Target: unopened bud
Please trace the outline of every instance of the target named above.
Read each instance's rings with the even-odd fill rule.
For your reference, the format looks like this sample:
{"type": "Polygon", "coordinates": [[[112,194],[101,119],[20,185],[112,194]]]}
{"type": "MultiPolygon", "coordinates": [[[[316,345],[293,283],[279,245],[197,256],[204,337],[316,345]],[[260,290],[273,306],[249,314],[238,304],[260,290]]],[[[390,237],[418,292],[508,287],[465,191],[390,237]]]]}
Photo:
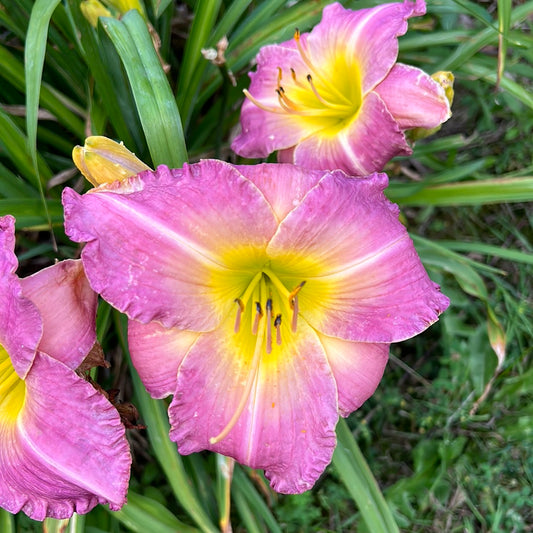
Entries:
{"type": "Polygon", "coordinates": [[[104,136],[91,136],[86,139],[83,147],[77,145],[73,150],[72,157],[76,166],[87,179],[92,184],[96,187],[105,183],[109,183],[122,180],[135,175],[150,168],[140,160],[121,143],[118,143],[104,136]]]}

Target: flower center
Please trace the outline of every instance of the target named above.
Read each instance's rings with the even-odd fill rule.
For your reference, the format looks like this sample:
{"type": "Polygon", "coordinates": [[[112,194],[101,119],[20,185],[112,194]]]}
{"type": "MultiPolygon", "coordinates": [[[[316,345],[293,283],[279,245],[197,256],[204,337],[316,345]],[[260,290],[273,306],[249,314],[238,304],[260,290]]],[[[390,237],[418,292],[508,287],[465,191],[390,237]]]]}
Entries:
{"type": "MultiPolygon", "coordinates": [[[[291,328],[284,328],[285,334],[290,336],[290,332],[296,333],[299,312],[298,295],[305,284],[305,280],[290,290],[286,288],[277,275],[268,267],[263,267],[251,280],[242,294],[235,298],[236,312],[234,327],[234,335],[252,335],[255,339],[252,360],[241,398],[233,415],[224,428],[217,436],[210,438],[210,443],[214,444],[219,442],[227,436],[238,420],[244,409],[257,376],[263,354],[272,354],[274,343],[279,347],[283,344],[282,325],[286,316],[289,321],[291,328]]],[[[243,338],[242,346],[249,345],[243,338]]]]}
{"type": "Polygon", "coordinates": [[[14,421],[17,417],[24,403],[26,391],[26,387],[24,382],[17,374],[14,368],[9,355],[3,346],[0,344],[0,420],[14,421]]]}
{"type": "Polygon", "coordinates": [[[323,124],[324,119],[332,126],[343,123],[347,120],[352,119],[357,112],[361,104],[361,92],[359,71],[355,62],[348,65],[345,58],[338,54],[333,63],[326,70],[322,70],[312,61],[311,56],[301,40],[299,31],[296,30],[294,37],[300,58],[306,69],[298,73],[291,67],[285,73],[282,68],[278,67],[277,85],[275,89],[277,96],[277,105],[266,105],[255,98],[245,89],[244,94],[258,107],[269,112],[299,116],[311,121],[319,118],[323,124]]]}

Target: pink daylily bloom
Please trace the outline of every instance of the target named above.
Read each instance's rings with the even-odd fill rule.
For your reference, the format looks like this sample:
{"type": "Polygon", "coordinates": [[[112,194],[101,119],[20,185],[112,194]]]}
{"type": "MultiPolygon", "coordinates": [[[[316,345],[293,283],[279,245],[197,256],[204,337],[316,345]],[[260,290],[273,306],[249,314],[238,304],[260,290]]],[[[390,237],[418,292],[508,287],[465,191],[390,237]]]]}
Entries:
{"type": "Polygon", "coordinates": [[[47,517],[66,518],[75,513],[86,513],[99,503],[109,503],[111,509],[119,509],[125,501],[131,457],[119,414],[104,396],[75,372],[96,341],[95,324],[97,297],[88,284],[81,261],[66,260],[22,280],[16,276],[17,260],[13,250],[15,244],[13,216],[0,217],[0,506],[12,513],[22,511],[35,520],[42,520],[47,517]]]}
{"type": "Polygon", "coordinates": [[[169,408],[171,435],[182,455],[207,449],[229,456],[252,467],[264,469],[275,491],[296,494],[310,488],[329,463],[335,446],[335,427],[339,415],[346,416],[372,395],[384,372],[390,343],[416,335],[428,327],[448,305],[448,300],[428,277],[398,216],[398,209],[383,196],[387,175],[379,174],[350,180],[343,171],[309,171],[293,165],[273,164],[238,166],[208,160],[179,169],[158,168],[117,183],[102,185],[81,196],[71,189],[64,190],[65,230],[72,240],[86,243],[81,256],[91,285],[107,300],[130,317],[129,340],[132,359],[148,391],[156,398],[175,395],[169,408]]]}
{"type": "Polygon", "coordinates": [[[424,0],[399,2],[356,11],[345,9],[337,2],[324,8],[322,21],[308,34],[296,34],[293,40],[263,47],[257,57],[257,71],[250,73],[251,83],[241,110],[241,132],[232,144],[233,151],[244,157],[262,158],[277,150],[279,162],[293,163],[307,168],[328,170],[341,169],[351,175],[363,176],[382,169],[392,157],[412,153],[403,131],[414,128],[435,128],[450,117],[450,106],[443,88],[427,74],[417,68],[397,63],[398,37],[407,31],[407,18],[425,13],[424,0]]]}

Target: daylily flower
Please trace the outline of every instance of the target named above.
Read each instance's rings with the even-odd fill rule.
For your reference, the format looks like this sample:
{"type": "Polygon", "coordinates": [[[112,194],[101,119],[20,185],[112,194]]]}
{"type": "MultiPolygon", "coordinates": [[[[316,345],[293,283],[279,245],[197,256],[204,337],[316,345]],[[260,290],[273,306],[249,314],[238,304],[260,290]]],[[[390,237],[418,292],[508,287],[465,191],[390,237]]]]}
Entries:
{"type": "Polygon", "coordinates": [[[448,300],[429,279],[398,216],[398,209],[382,195],[388,179],[383,173],[352,180],[342,172],[309,171],[293,165],[274,164],[239,166],[209,160],[171,170],[166,167],[94,189],[82,196],[67,188],[63,194],[66,233],[76,242],[86,242],[81,255],[92,288],[129,317],[129,340],[132,359],[148,391],[155,399],[175,394],[169,409],[172,437],[182,455],[206,449],[226,455],[252,467],[264,469],[275,491],[296,494],[310,488],[332,459],[338,415],[347,416],[373,394],[387,363],[389,343],[406,339],[426,329],[448,305],[448,300]]]}
{"type": "Polygon", "coordinates": [[[314,169],[341,169],[352,175],[363,176],[382,169],[392,157],[412,153],[403,131],[413,128],[434,128],[450,117],[450,107],[443,88],[428,75],[419,69],[396,62],[398,53],[398,37],[407,31],[407,18],[425,13],[424,0],[406,1],[402,3],[393,3],[356,11],[345,9],[337,2],[324,8],[322,21],[308,34],[296,32],[293,40],[263,47],[257,57],[257,71],[250,74],[251,84],[241,111],[241,134],[233,141],[232,148],[239,155],[252,158],[264,158],[277,149],[279,162],[292,163],[314,169]]]}
{"type": "Polygon", "coordinates": [[[75,372],[95,342],[95,320],[97,297],[88,284],[80,261],[64,261],[21,280],[16,275],[17,260],[14,254],[14,219],[10,216],[0,217],[0,506],[12,513],[23,511],[33,519],[42,520],[46,517],[67,518],[75,512],[86,513],[99,503],[109,503],[111,509],[119,509],[125,501],[131,459],[124,428],[117,412],[105,397],[75,372]]]}

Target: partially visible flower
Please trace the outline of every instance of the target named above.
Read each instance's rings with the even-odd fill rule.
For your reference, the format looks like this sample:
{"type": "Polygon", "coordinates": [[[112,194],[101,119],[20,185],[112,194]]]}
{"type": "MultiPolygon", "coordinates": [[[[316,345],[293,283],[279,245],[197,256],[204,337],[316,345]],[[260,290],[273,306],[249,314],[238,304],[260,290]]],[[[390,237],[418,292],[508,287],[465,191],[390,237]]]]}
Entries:
{"type": "Polygon", "coordinates": [[[95,318],[97,297],[88,284],[80,261],[64,261],[21,280],[16,275],[17,260],[14,254],[14,219],[10,216],[0,217],[0,506],[12,513],[23,511],[33,519],[42,520],[46,517],[69,518],[74,512],[85,513],[99,503],[109,503],[111,509],[119,509],[125,502],[131,459],[124,428],[117,412],[105,398],[75,372],[95,342],[95,318]]]}
{"type": "Polygon", "coordinates": [[[346,416],[370,397],[380,380],[388,358],[389,343],[406,339],[426,329],[448,305],[448,300],[429,279],[403,226],[398,220],[398,209],[382,195],[388,178],[383,174],[352,180],[342,172],[309,171],[289,164],[234,166],[218,161],[206,161],[172,170],[165,167],[92,190],[82,196],[67,188],[63,195],[66,233],[76,242],[86,242],[81,255],[91,286],[113,305],[128,315],[130,352],[135,365],[150,394],[157,398],[175,394],[169,409],[172,437],[183,455],[206,449],[230,456],[251,467],[264,469],[275,491],[296,494],[310,488],[330,461],[335,445],[335,426],[339,415],[346,416]]]}
{"type": "Polygon", "coordinates": [[[352,175],[362,176],[381,169],[395,155],[409,155],[412,151],[403,132],[412,128],[434,128],[450,117],[450,107],[442,87],[429,76],[419,69],[396,62],[398,53],[398,37],[407,31],[407,18],[425,13],[424,0],[406,1],[402,3],[393,3],[356,11],[346,10],[338,2],[324,8],[322,21],[309,33],[300,35],[297,31],[292,41],[263,47],[257,57],[257,71],[250,74],[251,84],[241,111],[241,133],[233,142],[232,149],[243,157],[265,157],[278,149],[278,160],[316,169],[341,169],[352,175]]]}
{"type": "Polygon", "coordinates": [[[150,168],[125,147],[123,143],[118,143],[104,136],[93,136],[86,138],[84,146],[77,146],[73,149],[72,156],[74,162],[77,167],[90,183],[96,187],[104,183],[109,183],[121,180],[139,173],[150,168]]]}
{"type": "Polygon", "coordinates": [[[98,0],[83,0],[80,4],[80,10],[84,16],[93,27],[97,27],[99,17],[109,17],[113,14],[98,0]]]}

